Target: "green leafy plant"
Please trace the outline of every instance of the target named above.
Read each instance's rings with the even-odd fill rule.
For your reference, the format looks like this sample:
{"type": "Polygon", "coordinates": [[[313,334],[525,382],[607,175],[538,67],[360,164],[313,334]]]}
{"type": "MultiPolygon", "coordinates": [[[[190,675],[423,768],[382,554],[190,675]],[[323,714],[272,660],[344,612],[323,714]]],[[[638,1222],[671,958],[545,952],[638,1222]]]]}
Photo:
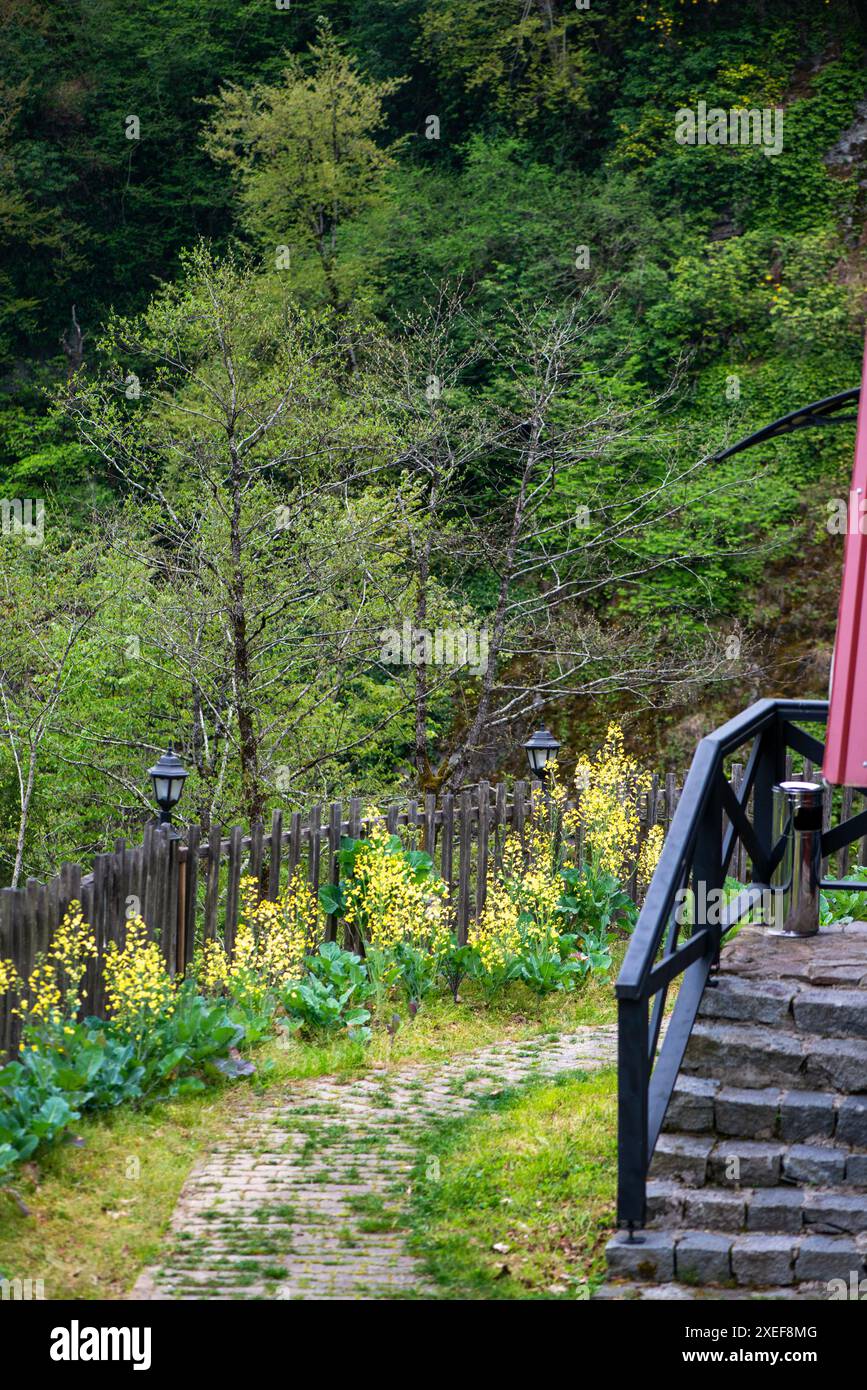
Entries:
{"type": "Polygon", "coordinates": [[[579,966],[579,972],[581,976],[593,973],[607,973],[612,966],[609,935],[606,928],[595,932],[591,931],[581,934],[578,939],[580,948],[576,956],[579,966]]]}
{"type": "Polygon", "coordinates": [[[317,953],[307,958],[307,973],[340,992],[351,987],[356,1003],[362,1002],[371,992],[371,986],[365,966],[359,955],[341,947],[337,942],[325,942],[320,945],[317,953]]]}
{"type": "Polygon", "coordinates": [[[521,963],[520,956],[516,950],[503,947],[495,952],[485,949],[479,944],[474,944],[470,947],[471,953],[467,974],[480,988],[487,1004],[491,1002],[502,989],[519,978],[521,963]]]}
{"type": "Polygon", "coordinates": [[[439,969],[456,1005],[459,1001],[459,990],[464,979],[470,976],[476,957],[475,949],[468,944],[460,944],[456,936],[452,935],[448,947],[439,960],[439,969]]]}
{"type": "Polygon", "coordinates": [[[33,1154],[39,1147],[56,1143],[85,1110],[104,1109],[139,1099],[146,1068],[135,1058],[133,1045],[112,1035],[107,1024],[91,1017],[78,1024],[67,1024],[53,1032],[43,1027],[36,1040],[32,1030],[18,1057],[0,1070],[0,1174],[33,1154]]]}
{"type": "Polygon", "coordinates": [[[637,908],[614,875],[588,864],[581,867],[565,867],[560,870],[565,889],[558,905],[558,911],[569,921],[571,930],[596,938],[619,927],[632,931],[637,919],[637,908]]]}
{"type": "Polygon", "coordinates": [[[58,1090],[49,1074],[45,1076],[45,1068],[27,1070],[20,1062],[13,1062],[0,1070],[0,1180],[4,1179],[16,1164],[31,1157],[39,1145],[55,1142],[70,1123],[79,1118],[81,1112],[58,1090]]]}
{"type": "Polygon", "coordinates": [[[372,989],[360,957],[329,941],[321,945],[316,955],[309,958],[307,974],[299,981],[285,986],[280,992],[280,1000],[286,1016],[286,1027],[293,1032],[304,1032],[312,1035],[337,1033],[345,1029],[351,1038],[362,1041],[370,1040],[370,1012],[363,1004],[372,989]]]}
{"type": "Polygon", "coordinates": [[[244,1025],[233,1018],[226,1003],[207,999],[198,993],[192,979],[183,982],[177,994],[175,1006],[170,1014],[159,1020],[144,1044],[139,1045],[138,1054],[145,1066],[144,1093],[159,1089],[170,1094],[182,1094],[204,1087],[204,1078],[189,1076],[194,1072],[201,1072],[206,1076],[218,1074],[231,1077],[250,1073],[253,1064],[233,1057],[232,1052],[245,1039],[244,1025]]]}
{"type": "MultiPolygon", "coordinates": [[[[865,911],[865,892],[854,890],[823,891],[820,895],[820,925],[845,924],[863,918],[865,911]]],[[[847,873],[850,880],[867,883],[867,866],[859,865],[847,873]]]]}
{"type": "Polygon", "coordinates": [[[556,941],[529,941],[519,957],[517,976],[530,990],[541,996],[556,991],[573,989],[576,979],[586,972],[582,969],[582,964],[573,950],[577,937],[563,933],[556,941]]]}
{"type": "Polygon", "coordinates": [[[375,945],[371,943],[365,943],[365,962],[370,984],[371,996],[375,1013],[380,1018],[384,1016],[386,1005],[392,993],[401,981],[403,970],[401,962],[397,956],[395,947],[375,945]]]}
{"type": "Polygon", "coordinates": [[[420,946],[412,942],[403,941],[395,949],[395,962],[399,969],[399,982],[410,1005],[418,1005],[431,993],[437,982],[440,972],[440,961],[438,956],[424,946],[420,946]]]}

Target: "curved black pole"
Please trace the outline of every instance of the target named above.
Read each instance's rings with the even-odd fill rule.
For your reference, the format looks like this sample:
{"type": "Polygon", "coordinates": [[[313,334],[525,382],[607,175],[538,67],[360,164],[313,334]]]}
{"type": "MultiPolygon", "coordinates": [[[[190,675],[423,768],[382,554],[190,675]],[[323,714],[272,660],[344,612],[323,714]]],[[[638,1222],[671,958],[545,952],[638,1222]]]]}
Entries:
{"type": "Polygon", "coordinates": [[[857,421],[857,414],[840,415],[836,413],[850,404],[857,404],[860,398],[860,386],[843,392],[827,397],[791,412],[727,448],[710,456],[712,460],[719,461],[773,438],[788,434],[798,429],[857,421]]]}

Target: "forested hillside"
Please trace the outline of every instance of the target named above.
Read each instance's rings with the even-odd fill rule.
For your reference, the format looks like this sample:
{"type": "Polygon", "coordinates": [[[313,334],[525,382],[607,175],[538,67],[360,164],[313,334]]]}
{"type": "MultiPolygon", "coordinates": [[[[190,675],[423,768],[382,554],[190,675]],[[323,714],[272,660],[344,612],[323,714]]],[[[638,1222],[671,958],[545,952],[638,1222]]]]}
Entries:
{"type": "Polygon", "coordinates": [[[715,464],[707,456],[794,407],[858,384],[864,331],[867,5],[788,0],[442,0],[156,0],[75,0],[62,6],[2,0],[0,104],[0,498],[5,499],[0,554],[0,883],[16,882],[136,832],[150,812],[144,769],[170,738],[194,774],[182,810],[209,825],[326,795],[438,791],[521,766],[520,741],[545,718],[572,760],[619,714],[630,741],[659,766],[683,765],[708,722],[762,694],[825,695],[843,542],[827,529],[828,502],[847,493],[852,425],[810,431],[715,464]],[[675,113],[699,107],[782,112],[781,146],[678,143],[675,113]]]}

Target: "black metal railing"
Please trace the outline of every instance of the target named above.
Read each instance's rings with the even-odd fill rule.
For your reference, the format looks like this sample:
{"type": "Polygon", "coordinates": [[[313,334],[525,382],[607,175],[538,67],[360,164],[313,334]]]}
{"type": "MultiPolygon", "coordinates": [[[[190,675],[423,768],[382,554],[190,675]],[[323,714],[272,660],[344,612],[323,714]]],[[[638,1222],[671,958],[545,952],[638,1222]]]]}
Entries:
{"type": "MultiPolygon", "coordinates": [[[[761,903],[782,853],[783,840],[773,843],[773,788],[785,778],[787,754],[794,753],[820,768],[825,746],[799,724],[825,724],[828,702],[811,700],[762,700],[700,741],[616,984],[618,1012],[618,1222],[631,1230],[645,1224],[647,1172],[704,991],[727,933],[761,903]],[[692,887],[694,903],[722,893],[727,867],[738,844],[743,845],[751,865],[750,883],[706,924],[697,916],[688,924],[682,922],[684,892],[692,887]],[[726,759],[752,743],[743,777],[736,793],[725,773],[726,759]],[[660,1045],[668,988],[681,975],[677,998],[660,1045]]],[[[833,854],[867,832],[867,812],[862,812],[822,834],[822,855],[833,854]]],[[[823,887],[865,887],[867,883],[823,883],[823,887]]]]}

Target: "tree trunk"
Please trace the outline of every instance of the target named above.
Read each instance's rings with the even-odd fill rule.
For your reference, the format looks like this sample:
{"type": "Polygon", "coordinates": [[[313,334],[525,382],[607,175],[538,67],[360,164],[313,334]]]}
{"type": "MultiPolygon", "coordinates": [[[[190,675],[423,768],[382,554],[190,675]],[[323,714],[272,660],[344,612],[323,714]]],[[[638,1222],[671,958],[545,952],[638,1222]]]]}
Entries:
{"type": "MultiPolygon", "coordinates": [[[[427,665],[423,659],[415,665],[415,764],[419,787],[425,787],[430,771],[427,748],[428,698],[427,665]]],[[[429,572],[430,568],[431,541],[429,532],[425,537],[419,556],[417,599],[415,613],[415,631],[423,631],[426,625],[429,572]]]]}
{"type": "Polygon", "coordinates": [[[234,683],[236,692],[241,778],[241,794],[245,813],[251,824],[263,818],[264,796],[259,770],[258,743],[250,694],[251,682],[251,666],[246,617],[241,528],[241,466],[234,441],[230,437],[232,503],[230,539],[232,570],[230,589],[230,621],[232,638],[234,683]]]}
{"type": "Polygon", "coordinates": [[[499,666],[499,656],[505,632],[505,622],[518,544],[523,527],[528,488],[538,460],[539,441],[542,425],[541,415],[537,413],[533,417],[521,483],[515,505],[510,535],[504,558],[496,607],[489,640],[487,667],[483,677],[480,697],[475,714],[457,755],[450,759],[444,785],[458,786],[462,780],[471,756],[477,748],[489,714],[499,666]]]}
{"type": "Polygon", "coordinates": [[[29,755],[27,780],[21,791],[21,804],[18,834],[16,844],[16,853],[10,887],[17,888],[23,865],[27,823],[34,785],[37,754],[37,749],[31,746],[29,755]]]}

